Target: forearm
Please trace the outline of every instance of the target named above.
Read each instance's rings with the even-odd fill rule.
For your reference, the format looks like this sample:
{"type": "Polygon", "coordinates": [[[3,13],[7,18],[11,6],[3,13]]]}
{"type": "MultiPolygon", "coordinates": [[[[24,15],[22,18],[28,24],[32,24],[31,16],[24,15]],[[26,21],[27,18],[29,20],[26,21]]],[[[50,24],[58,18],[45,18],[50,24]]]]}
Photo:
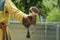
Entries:
{"type": "Polygon", "coordinates": [[[9,14],[17,20],[20,21],[21,24],[23,20],[23,16],[24,17],[28,16],[21,11],[19,10],[16,11],[12,12],[13,13],[9,14]]]}
{"type": "Polygon", "coordinates": [[[23,17],[29,16],[23,13],[23,12],[18,9],[17,8],[12,2],[11,0],[6,0],[5,2],[5,6],[10,15],[12,16],[19,21],[22,22],[23,17]]]}

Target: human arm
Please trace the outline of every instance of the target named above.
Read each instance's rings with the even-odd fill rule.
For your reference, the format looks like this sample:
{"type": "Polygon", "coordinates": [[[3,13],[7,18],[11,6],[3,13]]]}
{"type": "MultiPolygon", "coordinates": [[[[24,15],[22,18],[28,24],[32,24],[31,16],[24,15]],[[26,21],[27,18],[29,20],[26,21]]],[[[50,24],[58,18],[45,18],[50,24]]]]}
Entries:
{"type": "Polygon", "coordinates": [[[7,10],[9,14],[10,15],[22,23],[23,17],[25,17],[29,16],[17,8],[11,0],[5,0],[5,10],[7,10]]]}

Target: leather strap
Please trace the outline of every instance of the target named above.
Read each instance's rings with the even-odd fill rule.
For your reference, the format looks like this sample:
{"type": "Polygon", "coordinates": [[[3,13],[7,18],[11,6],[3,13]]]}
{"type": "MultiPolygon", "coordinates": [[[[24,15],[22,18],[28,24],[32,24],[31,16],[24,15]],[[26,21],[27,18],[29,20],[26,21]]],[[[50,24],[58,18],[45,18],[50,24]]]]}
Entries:
{"type": "Polygon", "coordinates": [[[4,30],[3,31],[3,33],[2,40],[5,40],[6,32],[6,24],[2,22],[0,24],[0,29],[4,30]]]}

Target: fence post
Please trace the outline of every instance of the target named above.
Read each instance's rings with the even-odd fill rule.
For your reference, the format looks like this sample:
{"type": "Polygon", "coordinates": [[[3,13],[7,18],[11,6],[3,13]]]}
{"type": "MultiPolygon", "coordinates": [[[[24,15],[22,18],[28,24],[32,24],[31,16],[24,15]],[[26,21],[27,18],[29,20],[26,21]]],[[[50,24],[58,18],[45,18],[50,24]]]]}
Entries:
{"type": "Polygon", "coordinates": [[[47,37],[46,39],[47,35],[47,24],[45,22],[45,40],[47,40],[47,37]]]}
{"type": "Polygon", "coordinates": [[[56,32],[56,40],[59,40],[59,25],[57,25],[56,32]]]}

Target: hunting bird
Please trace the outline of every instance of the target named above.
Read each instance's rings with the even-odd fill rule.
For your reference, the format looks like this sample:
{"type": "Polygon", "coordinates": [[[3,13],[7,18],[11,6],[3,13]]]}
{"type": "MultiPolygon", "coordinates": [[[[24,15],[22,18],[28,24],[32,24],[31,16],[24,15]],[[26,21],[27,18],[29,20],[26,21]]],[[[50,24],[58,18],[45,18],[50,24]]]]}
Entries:
{"type": "Polygon", "coordinates": [[[40,15],[43,16],[45,15],[41,13],[37,7],[33,6],[31,7],[30,7],[29,11],[34,15],[39,15],[40,18],[40,15]]]}
{"type": "Polygon", "coordinates": [[[23,19],[23,24],[27,29],[27,33],[26,37],[29,38],[30,38],[30,35],[29,28],[32,23],[34,26],[34,30],[33,34],[36,30],[36,18],[37,14],[40,18],[40,15],[43,16],[44,16],[39,10],[37,7],[33,6],[29,8],[29,10],[32,14],[32,16],[28,16],[28,17],[23,19]]]}

